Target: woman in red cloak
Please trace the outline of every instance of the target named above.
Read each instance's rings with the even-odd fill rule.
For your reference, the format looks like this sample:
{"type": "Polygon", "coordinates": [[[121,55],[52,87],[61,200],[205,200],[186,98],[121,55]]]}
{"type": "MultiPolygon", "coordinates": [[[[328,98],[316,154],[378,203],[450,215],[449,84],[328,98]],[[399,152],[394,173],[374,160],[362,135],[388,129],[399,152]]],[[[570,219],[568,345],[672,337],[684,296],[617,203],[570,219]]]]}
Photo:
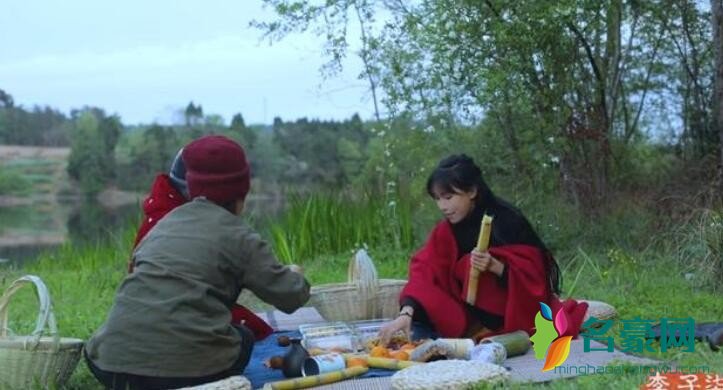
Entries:
{"type": "Polygon", "coordinates": [[[507,202],[495,196],[483,180],[479,167],[467,155],[453,155],[442,160],[427,180],[427,191],[446,218],[435,226],[424,245],[411,259],[408,282],[400,294],[401,311],[398,317],[384,326],[380,332],[381,340],[388,341],[393,333],[401,330],[409,332],[413,320],[428,324],[443,337],[471,337],[477,339],[491,335],[523,330],[532,335],[535,316],[540,307],[539,302],[547,303],[556,315],[559,310],[565,310],[569,325],[565,335],[577,336],[588,305],[571,300],[560,301],[560,272],[556,261],[522,213],[507,202]],[[476,248],[482,218],[485,214],[493,217],[489,251],[479,252],[476,248]],[[465,303],[470,266],[480,270],[479,281],[475,305],[465,303]]]}

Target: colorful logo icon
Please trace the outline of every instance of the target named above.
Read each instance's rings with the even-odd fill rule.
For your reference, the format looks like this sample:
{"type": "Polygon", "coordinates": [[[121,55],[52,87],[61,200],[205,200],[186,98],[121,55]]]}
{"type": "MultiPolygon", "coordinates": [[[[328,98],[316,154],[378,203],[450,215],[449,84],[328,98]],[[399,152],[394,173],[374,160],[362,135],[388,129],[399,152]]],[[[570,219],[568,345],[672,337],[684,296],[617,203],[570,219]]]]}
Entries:
{"type": "Polygon", "coordinates": [[[530,339],[533,343],[533,347],[536,359],[541,360],[545,357],[545,362],[541,372],[549,371],[559,366],[566,360],[569,354],[572,336],[568,336],[558,337],[562,334],[564,334],[568,327],[568,320],[565,314],[564,310],[559,310],[553,322],[552,315],[552,311],[547,304],[540,302],[541,310],[536,314],[535,321],[535,332],[530,339]]]}

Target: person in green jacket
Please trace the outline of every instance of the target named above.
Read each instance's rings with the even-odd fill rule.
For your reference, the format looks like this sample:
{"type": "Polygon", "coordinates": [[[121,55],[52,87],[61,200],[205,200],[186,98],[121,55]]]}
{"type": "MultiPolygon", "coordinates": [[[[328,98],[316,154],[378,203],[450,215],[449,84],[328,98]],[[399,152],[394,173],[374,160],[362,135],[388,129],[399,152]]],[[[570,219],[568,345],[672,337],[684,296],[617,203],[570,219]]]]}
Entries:
{"type": "Polygon", "coordinates": [[[242,289],[247,288],[259,298],[286,313],[292,313],[309,299],[309,284],[297,266],[285,266],[279,263],[268,244],[240,218],[250,186],[250,170],[243,148],[235,142],[223,136],[206,136],[189,143],[183,151],[190,202],[176,208],[160,220],[141,241],[133,253],[135,270],[123,280],[106,321],[86,344],[85,357],[92,374],[105,386],[112,389],[167,389],[198,385],[241,374],[248,363],[254,343],[253,335],[247,327],[231,325],[231,309],[242,289]]]}

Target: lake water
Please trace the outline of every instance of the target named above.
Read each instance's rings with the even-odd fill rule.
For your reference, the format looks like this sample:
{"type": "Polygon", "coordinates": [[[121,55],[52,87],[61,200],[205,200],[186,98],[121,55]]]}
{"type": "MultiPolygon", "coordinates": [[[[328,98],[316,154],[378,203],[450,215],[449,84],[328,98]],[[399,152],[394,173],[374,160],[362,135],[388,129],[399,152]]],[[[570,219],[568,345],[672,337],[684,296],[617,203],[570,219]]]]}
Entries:
{"type": "MultiPolygon", "coordinates": [[[[89,202],[61,203],[54,202],[0,207],[0,264],[19,263],[34,259],[41,253],[54,250],[64,243],[69,242],[76,244],[93,243],[115,237],[123,230],[131,226],[138,227],[141,216],[140,204],[132,204],[111,208],[105,207],[98,203],[89,202]]],[[[256,227],[265,219],[274,217],[282,211],[284,203],[282,198],[250,197],[247,201],[246,211],[256,227]]]]}

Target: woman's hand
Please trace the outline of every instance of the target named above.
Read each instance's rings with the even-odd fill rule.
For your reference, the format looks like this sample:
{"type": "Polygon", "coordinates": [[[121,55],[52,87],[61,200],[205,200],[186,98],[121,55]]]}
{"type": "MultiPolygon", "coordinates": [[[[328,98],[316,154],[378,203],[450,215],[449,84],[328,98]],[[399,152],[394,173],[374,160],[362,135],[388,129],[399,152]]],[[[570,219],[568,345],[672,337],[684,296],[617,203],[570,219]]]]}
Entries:
{"type": "Polygon", "coordinates": [[[407,315],[402,314],[395,319],[387,323],[380,329],[379,333],[379,337],[381,341],[381,345],[386,346],[389,342],[394,334],[401,330],[404,332],[408,339],[409,339],[411,331],[412,317],[407,315]]]}
{"type": "Polygon", "coordinates": [[[503,263],[491,256],[488,251],[482,252],[475,248],[471,253],[471,263],[473,267],[481,272],[489,271],[499,276],[501,276],[504,269],[503,263]]]}

